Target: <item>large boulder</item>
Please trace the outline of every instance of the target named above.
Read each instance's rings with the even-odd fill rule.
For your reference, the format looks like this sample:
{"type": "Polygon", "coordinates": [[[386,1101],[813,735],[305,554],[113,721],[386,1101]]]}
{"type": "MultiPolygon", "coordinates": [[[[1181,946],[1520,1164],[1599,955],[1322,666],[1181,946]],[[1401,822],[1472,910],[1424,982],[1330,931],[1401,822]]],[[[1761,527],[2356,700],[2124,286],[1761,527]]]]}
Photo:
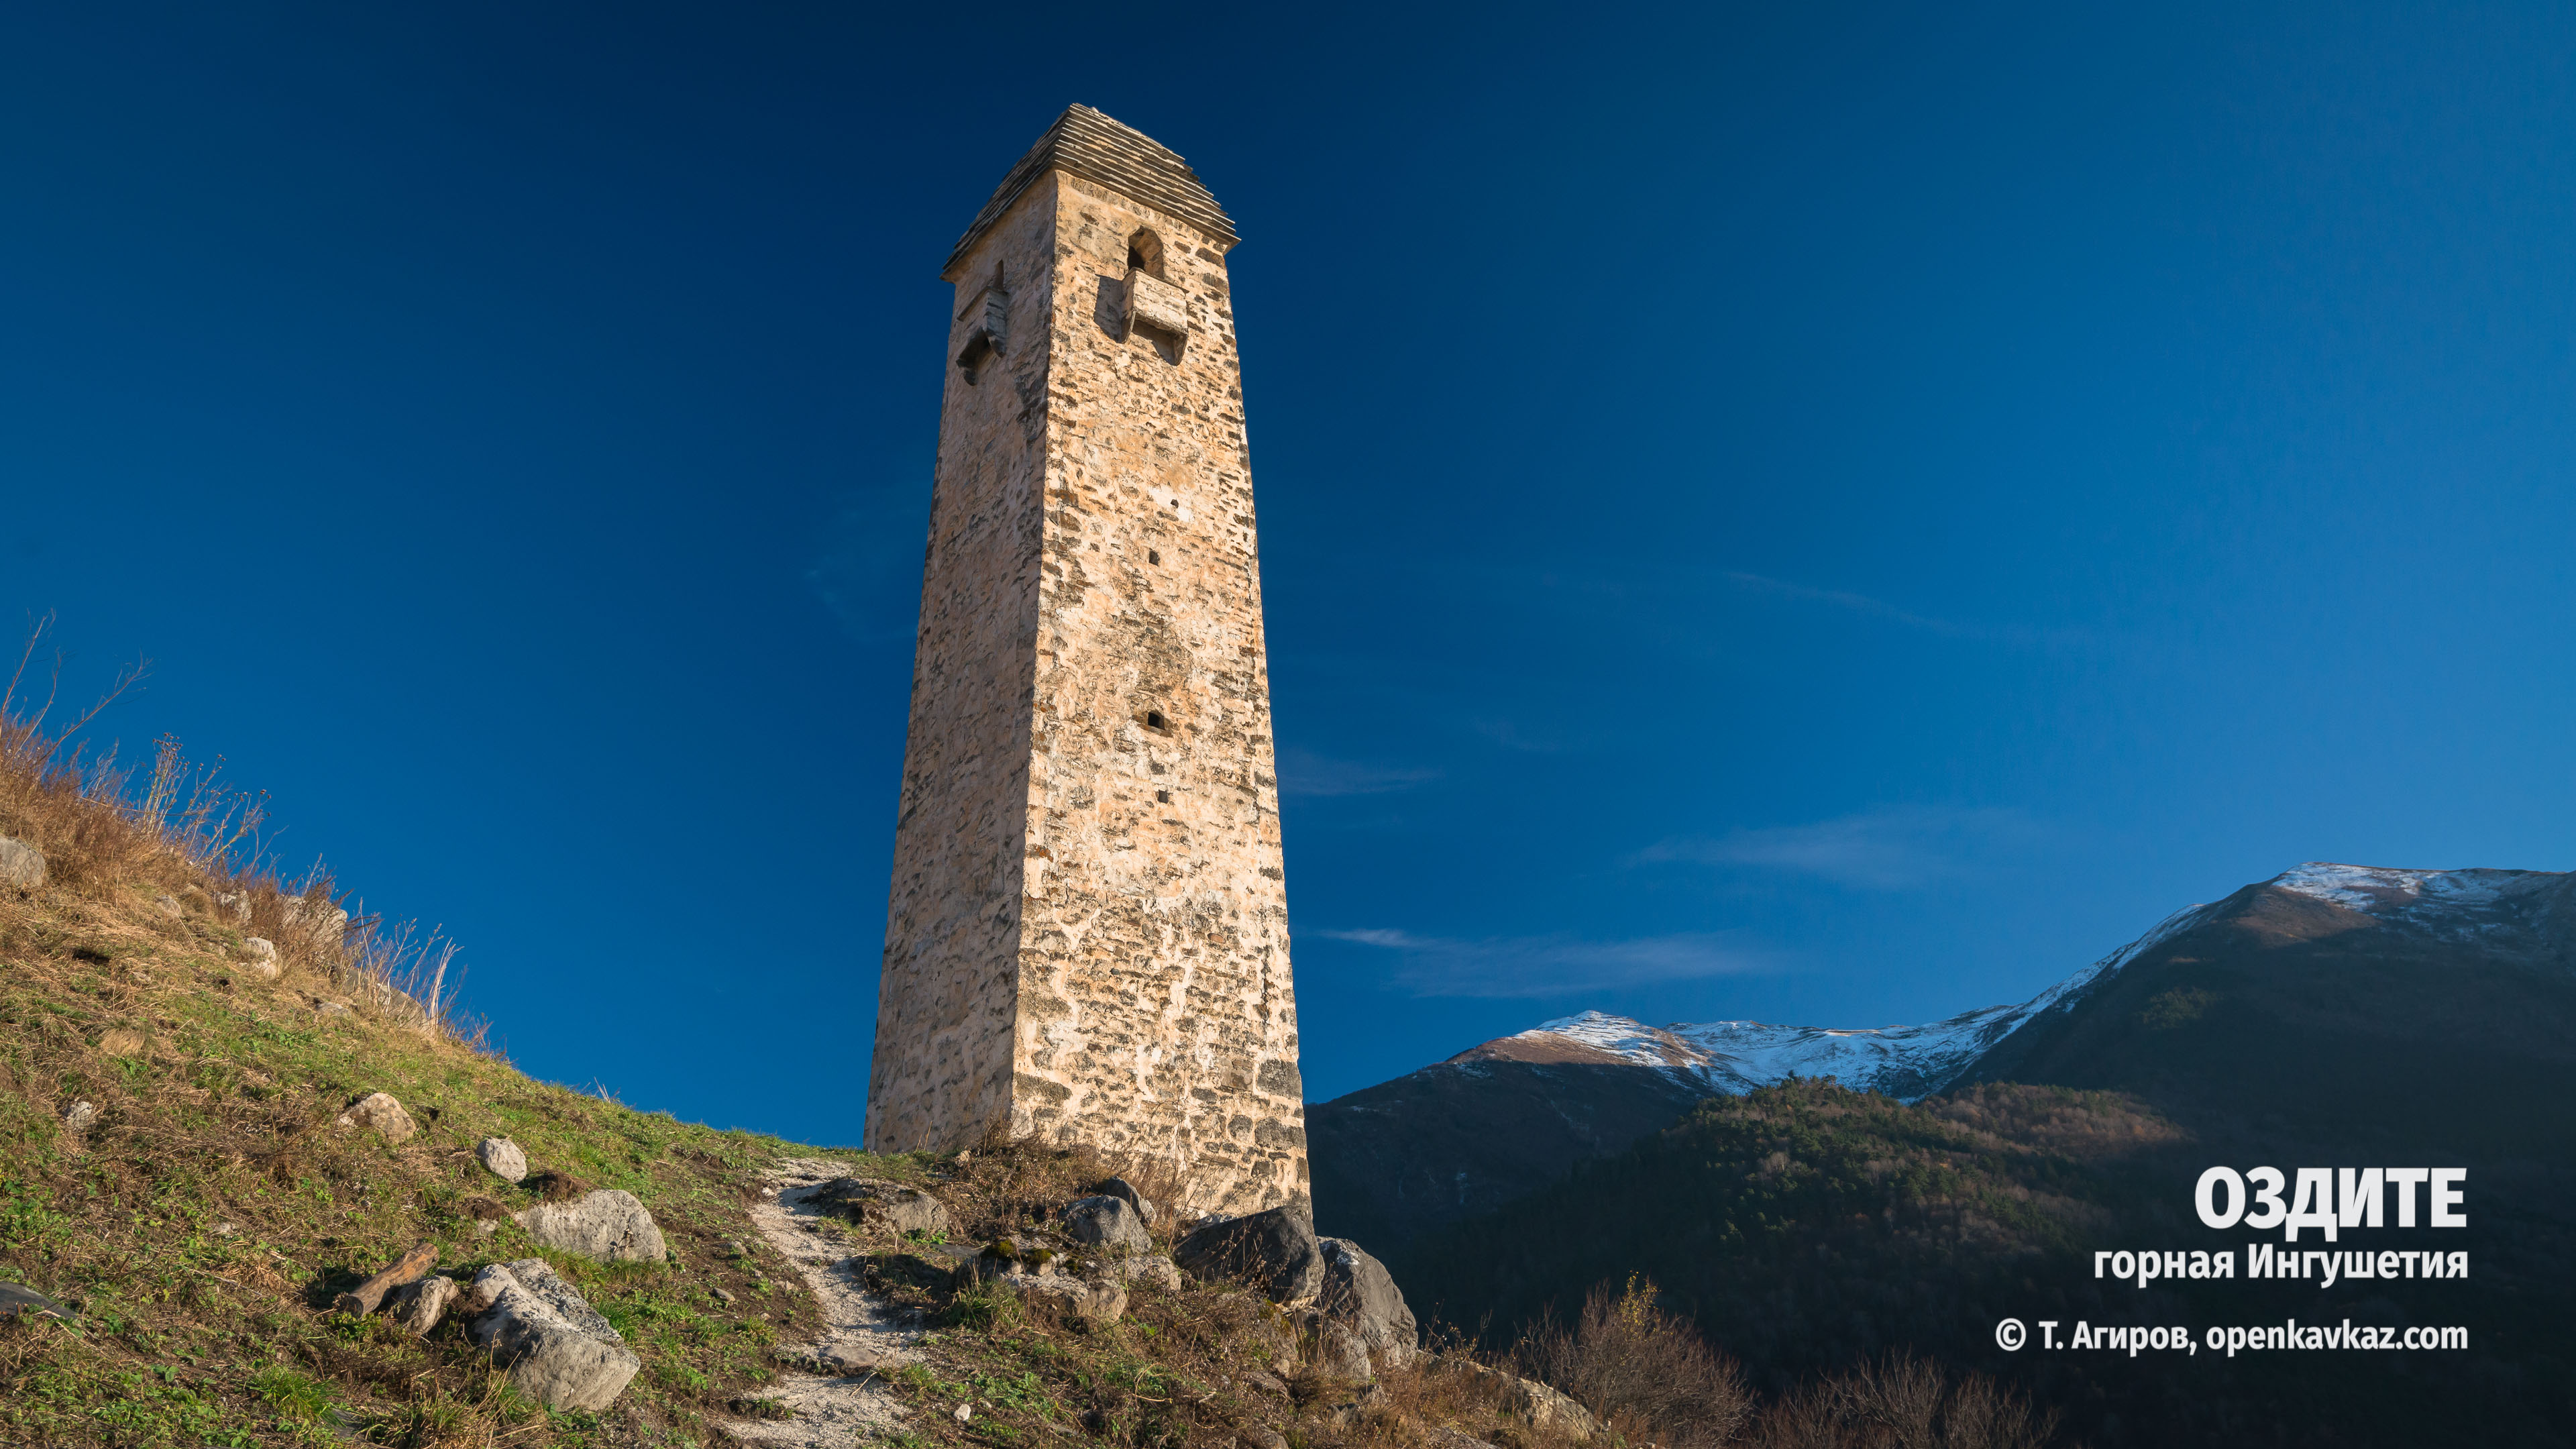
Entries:
{"type": "Polygon", "coordinates": [[[663,1236],[646,1207],[629,1192],[604,1188],[568,1202],[539,1204],[511,1216],[541,1246],[603,1261],[630,1262],[662,1261],[668,1254],[663,1236]]]}
{"type": "Polygon", "coordinates": [[[1348,1239],[1327,1237],[1319,1239],[1324,1265],[1317,1305],[1327,1318],[1348,1327],[1376,1360],[1391,1367],[1404,1361],[1419,1348],[1418,1321],[1383,1264],[1348,1239]]]}
{"type": "Polygon", "coordinates": [[[640,1359],[624,1346],[621,1335],[540,1259],[488,1266],[478,1274],[457,1308],[472,1341],[509,1369],[514,1389],[554,1409],[601,1410],[611,1405],[642,1365],[640,1359]]]}
{"type": "Polygon", "coordinates": [[[45,856],[33,846],[5,836],[0,836],[0,884],[31,890],[46,884],[47,864],[45,856]]]}
{"type": "Polygon", "coordinates": [[[1151,1241],[1145,1219],[1129,1201],[1117,1196],[1104,1194],[1077,1200],[1064,1209],[1063,1216],[1070,1235],[1079,1242],[1095,1245],[1118,1254],[1142,1253],[1150,1249],[1151,1241]]]}
{"type": "Polygon", "coordinates": [[[838,1178],[812,1189],[807,1200],[860,1224],[897,1233],[916,1232],[943,1236],[951,1230],[952,1220],[943,1204],[926,1192],[897,1183],[874,1179],[838,1178]]]}
{"type": "Polygon", "coordinates": [[[1301,1305],[1312,1301],[1320,1289],[1323,1275],[1323,1257],[1308,1208],[1293,1204],[1240,1217],[1215,1221],[1192,1232],[1175,1247],[1172,1257],[1180,1267],[1198,1278],[1238,1281],[1282,1305],[1301,1305]]]}

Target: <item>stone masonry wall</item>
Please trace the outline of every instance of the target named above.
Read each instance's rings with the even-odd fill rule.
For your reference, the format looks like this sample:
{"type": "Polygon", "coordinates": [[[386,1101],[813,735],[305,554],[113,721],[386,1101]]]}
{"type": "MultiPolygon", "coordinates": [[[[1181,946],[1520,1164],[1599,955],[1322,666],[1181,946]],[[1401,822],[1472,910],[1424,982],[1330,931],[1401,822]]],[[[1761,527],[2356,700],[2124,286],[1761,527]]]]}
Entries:
{"type": "Polygon", "coordinates": [[[1046,422],[1045,391],[1050,295],[1044,260],[1053,249],[1051,208],[1021,206],[987,236],[976,281],[958,286],[958,315],[941,359],[946,377],[880,992],[879,1021],[869,1086],[866,1145],[873,1149],[953,1149],[970,1146],[1010,1112],[1039,568],[1046,422]],[[999,257],[1020,263],[1004,278],[1008,320],[1003,350],[972,384],[953,362],[970,320],[963,313],[994,277],[999,257]]]}
{"type": "Polygon", "coordinates": [[[950,366],[868,1136],[870,1147],[961,1146],[993,1126],[1182,1166],[1196,1207],[1241,1212],[1307,1197],[1307,1173],[1256,548],[1240,379],[1221,241],[1097,184],[1057,170],[1030,188],[953,269],[959,311],[971,313],[998,266],[1011,292],[1005,358],[971,386],[950,366]],[[1140,231],[1159,241],[1160,295],[1186,309],[1187,338],[1128,324],[1128,247],[1140,231]]]}

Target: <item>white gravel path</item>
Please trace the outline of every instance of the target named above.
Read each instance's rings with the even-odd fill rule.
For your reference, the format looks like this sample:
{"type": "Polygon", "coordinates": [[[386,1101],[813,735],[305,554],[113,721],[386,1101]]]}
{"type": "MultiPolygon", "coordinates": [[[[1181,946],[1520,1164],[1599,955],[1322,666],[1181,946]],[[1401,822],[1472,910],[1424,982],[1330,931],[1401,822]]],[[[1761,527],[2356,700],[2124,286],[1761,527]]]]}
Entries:
{"type": "Polygon", "coordinates": [[[782,1347],[821,1359],[840,1349],[877,1368],[835,1375],[791,1372],[757,1396],[780,1401],[795,1412],[790,1419],[728,1421],[726,1429],[743,1442],[800,1449],[837,1449],[867,1443],[898,1427],[905,1410],[885,1387],[885,1376],[920,1358],[921,1329],[905,1325],[896,1309],[867,1293],[845,1240],[818,1227],[823,1215],[810,1201],[817,1187],[835,1178],[856,1175],[856,1165],[824,1159],[793,1159],[780,1163],[769,1178],[776,1195],[752,1208],[750,1217],[763,1238],[795,1265],[826,1321],[822,1336],[809,1343],[782,1347]]]}

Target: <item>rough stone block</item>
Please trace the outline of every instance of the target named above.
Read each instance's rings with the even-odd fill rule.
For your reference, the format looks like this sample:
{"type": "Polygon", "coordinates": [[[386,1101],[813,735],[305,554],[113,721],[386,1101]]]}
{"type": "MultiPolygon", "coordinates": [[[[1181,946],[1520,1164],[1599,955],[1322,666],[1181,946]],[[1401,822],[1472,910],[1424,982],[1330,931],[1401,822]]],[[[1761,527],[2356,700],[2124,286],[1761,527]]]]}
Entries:
{"type": "Polygon", "coordinates": [[[514,1220],[541,1246],[603,1261],[660,1262],[668,1256],[664,1238],[646,1207],[629,1192],[605,1188],[566,1203],[543,1203],[513,1214],[514,1220]]]}

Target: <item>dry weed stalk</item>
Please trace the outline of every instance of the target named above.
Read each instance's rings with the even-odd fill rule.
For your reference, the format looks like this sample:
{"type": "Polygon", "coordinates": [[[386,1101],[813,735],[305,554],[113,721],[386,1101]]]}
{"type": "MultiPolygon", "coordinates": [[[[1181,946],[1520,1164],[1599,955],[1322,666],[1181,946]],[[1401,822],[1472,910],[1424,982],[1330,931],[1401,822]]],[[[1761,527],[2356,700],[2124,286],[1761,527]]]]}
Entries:
{"type": "Polygon", "coordinates": [[[422,936],[414,922],[390,925],[379,916],[350,913],[328,872],[318,863],[290,887],[266,863],[257,841],[267,817],[267,796],[234,788],[222,780],[223,761],[192,767],[174,736],[157,739],[151,771],[138,787],[111,747],[92,757],[71,739],[145,678],[142,662],[121,670],[109,690],[65,727],[50,731],[46,724],[59,698],[62,657],[58,651],[43,700],[21,704],[21,686],[54,617],[48,614],[31,625],[20,659],[0,697],[0,835],[31,841],[45,854],[52,884],[95,899],[138,881],[204,908],[223,895],[246,901],[249,933],[273,942],[287,971],[349,994],[367,1009],[482,1051],[488,1024],[462,1017],[455,998],[463,976],[456,943],[435,926],[422,936]]]}

